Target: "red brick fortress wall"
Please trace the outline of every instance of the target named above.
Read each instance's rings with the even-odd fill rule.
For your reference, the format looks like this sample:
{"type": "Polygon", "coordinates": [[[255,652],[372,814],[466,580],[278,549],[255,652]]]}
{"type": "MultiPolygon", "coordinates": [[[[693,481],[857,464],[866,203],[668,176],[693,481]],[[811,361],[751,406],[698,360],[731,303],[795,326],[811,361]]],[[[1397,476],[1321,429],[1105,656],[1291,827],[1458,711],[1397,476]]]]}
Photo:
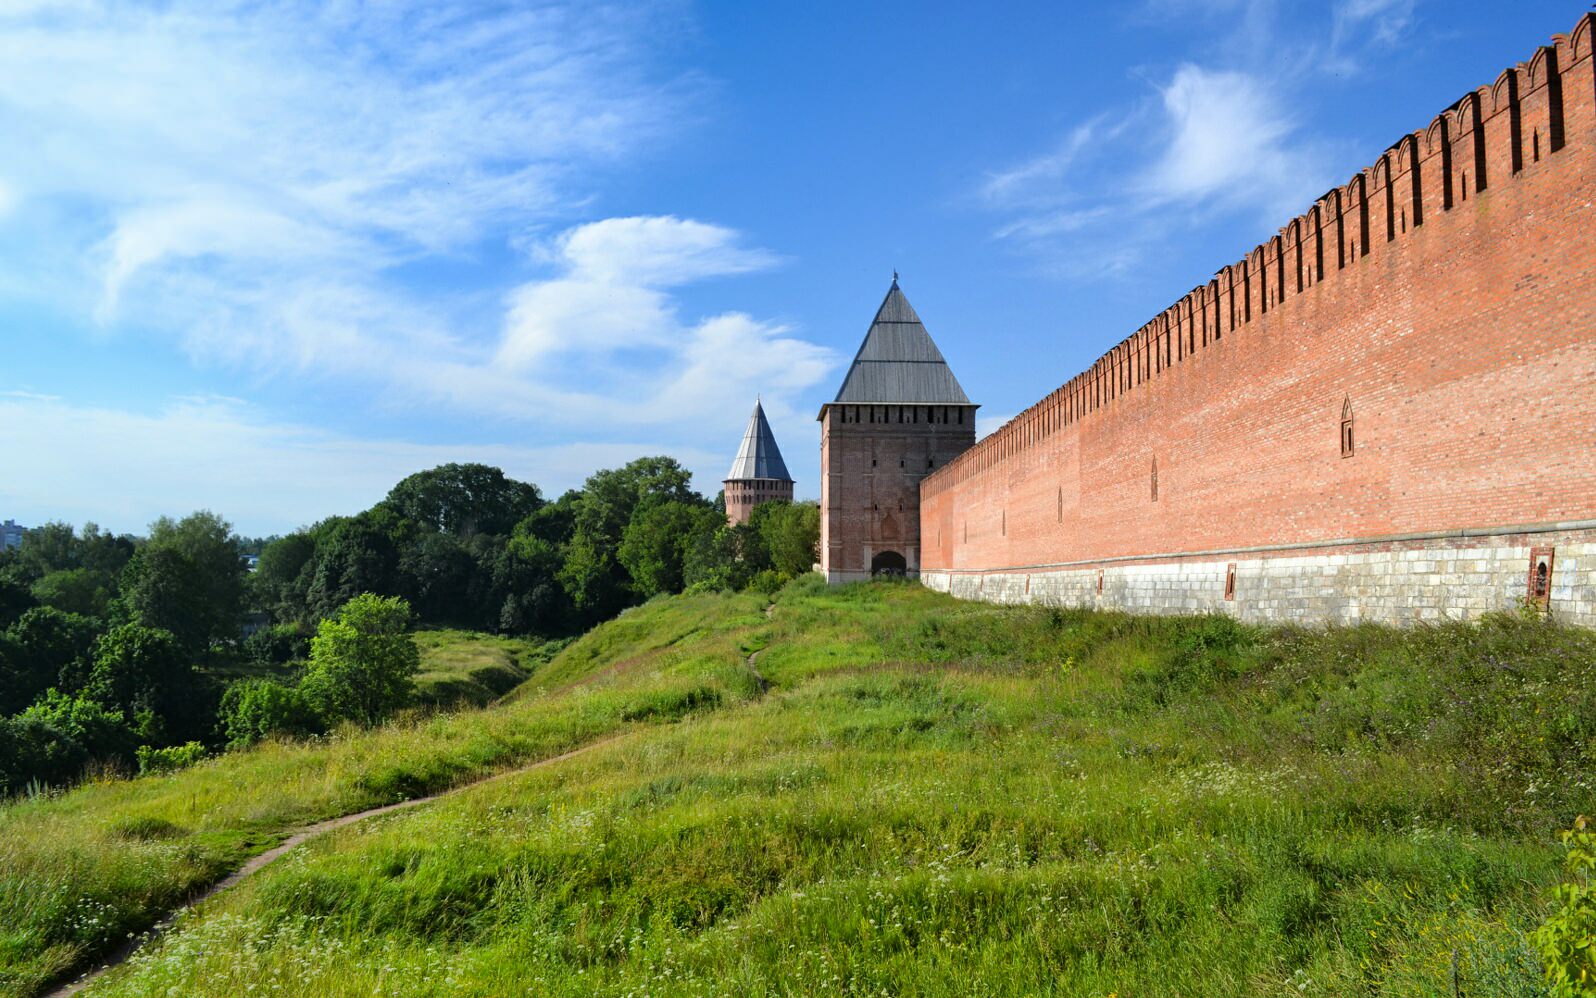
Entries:
{"type": "MultiPolygon", "coordinates": [[[[1272,238],[1175,303],[1081,374],[921,483],[921,570],[934,585],[957,589],[956,578],[1053,571],[1076,573],[1197,560],[1210,564],[1271,558],[1345,557],[1349,551],[1478,545],[1462,535],[1506,537],[1529,552],[1539,533],[1565,546],[1596,539],[1596,79],[1591,58],[1596,16],[1584,15],[1575,29],[1394,144],[1374,164],[1327,194],[1272,238]]],[[[1593,566],[1561,557],[1555,567],[1574,615],[1592,618],[1593,566]]]]}

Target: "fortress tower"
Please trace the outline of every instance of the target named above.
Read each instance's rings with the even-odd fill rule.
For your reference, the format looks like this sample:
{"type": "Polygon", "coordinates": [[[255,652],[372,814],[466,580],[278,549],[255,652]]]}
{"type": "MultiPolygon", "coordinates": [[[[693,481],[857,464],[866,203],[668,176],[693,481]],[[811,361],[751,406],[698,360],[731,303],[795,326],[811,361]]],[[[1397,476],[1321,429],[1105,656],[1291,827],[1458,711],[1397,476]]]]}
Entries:
{"type": "Polygon", "coordinates": [[[821,408],[821,563],[829,582],[859,580],[880,572],[918,573],[920,565],[920,481],[975,444],[975,405],[970,402],[901,289],[895,276],[835,399],[821,408]]]}
{"type": "Polygon", "coordinates": [[[777,500],[792,501],[794,492],[794,483],[789,474],[760,403],[757,401],[747,426],[740,448],[723,486],[728,522],[734,525],[746,522],[755,506],[763,502],[777,500]]]}

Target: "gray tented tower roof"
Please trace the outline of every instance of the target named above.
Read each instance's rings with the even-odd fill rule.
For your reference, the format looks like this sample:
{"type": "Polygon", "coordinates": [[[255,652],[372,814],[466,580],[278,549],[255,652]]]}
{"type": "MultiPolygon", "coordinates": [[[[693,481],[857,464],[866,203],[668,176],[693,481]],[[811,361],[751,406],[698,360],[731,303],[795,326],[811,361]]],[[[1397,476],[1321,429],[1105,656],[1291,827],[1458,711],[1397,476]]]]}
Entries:
{"type": "Polygon", "coordinates": [[[762,479],[791,482],[790,476],[760,403],[756,401],[739,450],[730,471],[726,477],[726,481],[762,479]]]}
{"type": "Polygon", "coordinates": [[[926,404],[967,405],[971,404],[895,278],[832,404],[926,404]]]}

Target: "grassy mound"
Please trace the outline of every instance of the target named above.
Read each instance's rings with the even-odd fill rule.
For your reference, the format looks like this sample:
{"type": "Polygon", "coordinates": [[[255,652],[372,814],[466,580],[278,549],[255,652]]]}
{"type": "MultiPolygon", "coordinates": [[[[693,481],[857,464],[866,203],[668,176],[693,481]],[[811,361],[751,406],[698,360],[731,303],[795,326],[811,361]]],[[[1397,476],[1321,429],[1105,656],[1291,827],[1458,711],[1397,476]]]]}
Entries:
{"type": "Polygon", "coordinates": [[[803,994],[832,992],[969,994],[1541,994],[1527,931],[1544,918],[1560,858],[1554,831],[1596,806],[1596,634],[1513,617],[1419,629],[1259,630],[1216,617],[1164,618],[959,603],[909,584],[825,588],[803,579],[780,594],[769,616],[753,597],[680,597],[637,608],[566,649],[500,706],[319,744],[270,747],[161,779],[102,785],[0,811],[0,960],[17,988],[85,944],[84,922],[110,904],[128,924],[291,823],[382,799],[454,781],[628,727],[634,734],[560,765],[507,777],[327,835],[209,905],[94,991],[105,994],[803,994]],[[756,650],[765,693],[743,661],[756,650]]]}
{"type": "Polygon", "coordinates": [[[522,684],[533,671],[545,664],[563,647],[563,642],[549,642],[451,629],[420,631],[415,636],[421,659],[421,670],[416,678],[419,701],[436,707],[485,706],[522,684]]]}

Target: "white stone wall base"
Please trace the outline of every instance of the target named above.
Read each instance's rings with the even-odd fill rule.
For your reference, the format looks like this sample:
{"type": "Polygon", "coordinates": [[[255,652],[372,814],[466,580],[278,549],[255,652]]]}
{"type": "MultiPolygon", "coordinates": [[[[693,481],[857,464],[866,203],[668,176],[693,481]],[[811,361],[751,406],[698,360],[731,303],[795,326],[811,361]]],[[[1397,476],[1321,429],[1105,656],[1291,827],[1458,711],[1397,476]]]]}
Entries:
{"type": "MultiPolygon", "coordinates": [[[[980,572],[962,571],[925,571],[920,574],[924,586],[962,598],[999,603],[1030,603],[1092,607],[1161,614],[1218,612],[1256,623],[1348,624],[1366,621],[1400,625],[1446,619],[1470,620],[1488,612],[1515,609],[1526,595],[1531,544],[1506,544],[1244,558],[1107,564],[1097,567],[980,572]],[[1236,565],[1234,600],[1224,598],[1227,568],[1236,565]]],[[[1549,613],[1558,621],[1596,627],[1596,540],[1548,542],[1555,546],[1549,613]]]]}

